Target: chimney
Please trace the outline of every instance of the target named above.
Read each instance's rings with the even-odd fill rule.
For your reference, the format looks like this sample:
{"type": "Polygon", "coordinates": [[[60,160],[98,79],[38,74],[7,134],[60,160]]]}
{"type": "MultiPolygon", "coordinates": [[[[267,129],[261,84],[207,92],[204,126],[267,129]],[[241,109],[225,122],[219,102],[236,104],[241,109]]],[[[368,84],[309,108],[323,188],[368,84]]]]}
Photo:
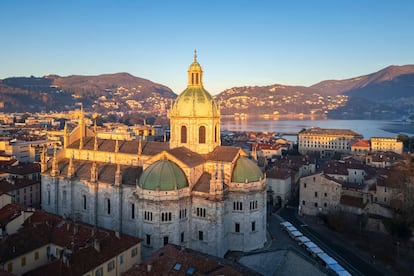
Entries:
{"type": "Polygon", "coordinates": [[[147,264],[147,272],[151,272],[152,270],[152,264],[147,264]]]}
{"type": "Polygon", "coordinates": [[[116,230],[115,235],[118,239],[122,238],[120,237],[120,233],[118,230],[117,232],[116,230]]]}
{"type": "Polygon", "coordinates": [[[73,230],[73,234],[76,235],[78,232],[79,225],[76,223],[75,222],[73,230]]]}

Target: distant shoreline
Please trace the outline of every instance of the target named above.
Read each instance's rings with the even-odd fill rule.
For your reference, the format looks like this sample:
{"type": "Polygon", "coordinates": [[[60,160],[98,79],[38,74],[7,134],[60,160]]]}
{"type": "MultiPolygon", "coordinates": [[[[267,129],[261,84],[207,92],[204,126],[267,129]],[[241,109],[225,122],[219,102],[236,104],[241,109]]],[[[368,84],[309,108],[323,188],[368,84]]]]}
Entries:
{"type": "Polygon", "coordinates": [[[302,119],[307,120],[326,120],[330,119],[325,115],[321,114],[316,115],[312,114],[304,114],[300,113],[298,114],[294,113],[288,114],[252,114],[240,113],[236,113],[232,115],[221,115],[221,117],[227,119],[244,120],[248,118],[260,118],[264,119],[283,120],[298,120],[302,119]]]}

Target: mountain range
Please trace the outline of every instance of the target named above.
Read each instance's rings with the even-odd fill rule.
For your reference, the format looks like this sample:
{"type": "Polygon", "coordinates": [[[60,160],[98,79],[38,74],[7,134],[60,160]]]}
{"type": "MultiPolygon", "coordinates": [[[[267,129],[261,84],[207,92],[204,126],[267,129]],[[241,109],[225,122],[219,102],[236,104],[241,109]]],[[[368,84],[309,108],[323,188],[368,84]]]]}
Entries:
{"type": "MultiPolygon", "coordinates": [[[[227,89],[214,97],[220,100],[222,114],[227,115],[238,113],[253,115],[281,116],[290,114],[315,115],[321,115],[337,119],[395,119],[410,115],[414,109],[414,65],[390,66],[371,74],[343,80],[327,80],[308,87],[277,84],[266,86],[244,86],[227,89]]],[[[165,114],[171,103],[177,96],[170,88],[126,73],[116,73],[93,76],[71,76],[63,77],[56,75],[48,75],[41,77],[12,77],[0,80],[0,111],[7,112],[18,112],[63,111],[75,109],[77,103],[82,103],[86,110],[104,114],[125,114],[137,112],[148,114],[165,114]]]]}

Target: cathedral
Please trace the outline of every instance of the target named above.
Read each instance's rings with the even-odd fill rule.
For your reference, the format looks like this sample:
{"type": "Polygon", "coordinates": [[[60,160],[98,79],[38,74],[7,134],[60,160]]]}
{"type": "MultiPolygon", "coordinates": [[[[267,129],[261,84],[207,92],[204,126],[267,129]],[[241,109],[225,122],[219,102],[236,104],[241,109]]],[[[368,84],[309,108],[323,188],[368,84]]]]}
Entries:
{"type": "Polygon", "coordinates": [[[213,255],[221,257],[228,251],[250,251],[263,247],[266,240],[266,182],[265,175],[240,147],[220,146],[220,109],[218,104],[203,87],[203,71],[194,53],[194,60],[188,70],[188,86],[177,98],[169,111],[170,127],[170,142],[158,142],[141,140],[131,141],[114,140],[97,138],[97,128],[86,126],[82,112],[77,127],[69,132],[65,126],[64,149],[54,152],[53,157],[48,161],[44,152],[41,157],[42,177],[42,207],[45,211],[61,215],[65,217],[141,238],[143,251],[153,252],[169,242],[213,255]]]}

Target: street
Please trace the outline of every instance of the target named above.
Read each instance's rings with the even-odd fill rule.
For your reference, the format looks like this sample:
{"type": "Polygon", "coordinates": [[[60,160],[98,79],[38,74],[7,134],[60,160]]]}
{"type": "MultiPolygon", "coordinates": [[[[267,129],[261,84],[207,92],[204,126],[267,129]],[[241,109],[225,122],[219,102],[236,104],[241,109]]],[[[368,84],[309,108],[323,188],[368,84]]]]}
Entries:
{"type": "MultiPolygon", "coordinates": [[[[336,259],[337,262],[345,268],[353,275],[383,275],[387,274],[383,271],[378,270],[374,263],[375,259],[371,260],[362,257],[351,249],[349,245],[346,245],[346,241],[339,240],[327,231],[322,234],[304,223],[297,215],[297,210],[294,208],[281,208],[277,213],[277,214],[284,219],[292,223],[295,227],[332,257],[336,259]]],[[[279,224],[280,222],[276,215],[269,216],[269,230],[271,235],[277,235],[280,228],[279,224]]],[[[297,242],[291,240],[295,243],[297,242]]]]}

